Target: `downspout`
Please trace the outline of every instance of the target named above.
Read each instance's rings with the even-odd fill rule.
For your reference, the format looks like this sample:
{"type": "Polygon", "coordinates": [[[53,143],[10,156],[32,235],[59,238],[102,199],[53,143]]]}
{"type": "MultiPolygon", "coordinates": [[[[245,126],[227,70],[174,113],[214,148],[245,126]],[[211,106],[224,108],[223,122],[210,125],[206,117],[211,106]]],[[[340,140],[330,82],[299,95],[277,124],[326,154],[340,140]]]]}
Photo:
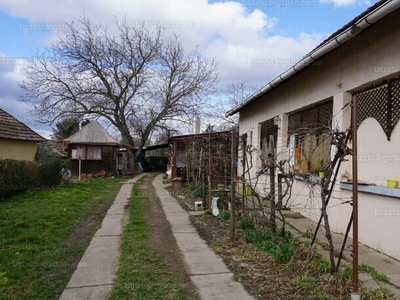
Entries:
{"type": "Polygon", "coordinates": [[[269,83],[246,99],[242,104],[228,111],[225,115],[227,117],[231,116],[241,110],[245,106],[250,103],[255,99],[269,91],[302,69],[347,41],[353,38],[362,31],[382,18],[400,7],[400,0],[393,0],[385,3],[381,6],[377,8],[369,14],[359,20],[349,28],[339,34],[308,54],[293,66],[271,81],[269,83]]]}

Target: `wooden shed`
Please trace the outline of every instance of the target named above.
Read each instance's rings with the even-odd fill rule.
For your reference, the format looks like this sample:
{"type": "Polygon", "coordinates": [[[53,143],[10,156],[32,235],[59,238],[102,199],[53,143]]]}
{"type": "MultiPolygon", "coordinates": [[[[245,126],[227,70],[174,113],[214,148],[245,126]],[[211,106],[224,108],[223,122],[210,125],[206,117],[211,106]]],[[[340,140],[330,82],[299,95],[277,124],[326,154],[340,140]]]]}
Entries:
{"type": "Polygon", "coordinates": [[[96,121],[92,121],[83,127],[77,132],[63,141],[68,143],[68,156],[71,160],[71,168],[72,174],[79,175],[79,161],[81,165],[81,174],[96,174],[103,170],[106,172],[106,176],[111,176],[116,174],[117,170],[117,150],[119,146],[118,141],[114,138],[96,121]]]}

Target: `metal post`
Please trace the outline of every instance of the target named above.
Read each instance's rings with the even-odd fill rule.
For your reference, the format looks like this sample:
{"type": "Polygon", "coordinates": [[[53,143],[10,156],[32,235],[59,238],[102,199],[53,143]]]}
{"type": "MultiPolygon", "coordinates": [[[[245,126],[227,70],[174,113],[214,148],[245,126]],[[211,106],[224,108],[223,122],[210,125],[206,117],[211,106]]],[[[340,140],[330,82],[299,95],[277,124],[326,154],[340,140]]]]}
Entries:
{"type": "Polygon", "coordinates": [[[211,128],[209,133],[208,148],[208,185],[208,202],[211,209],[212,190],[211,173],[211,157],[212,159],[211,152],[211,128]]]}
{"type": "Polygon", "coordinates": [[[81,157],[79,156],[78,168],[78,172],[79,182],[81,181],[81,157]]]}
{"type": "Polygon", "coordinates": [[[277,205],[278,209],[282,209],[283,207],[283,203],[282,186],[282,180],[283,174],[279,173],[277,176],[278,193],[278,203],[277,205]]]}
{"type": "Polygon", "coordinates": [[[231,153],[231,191],[230,189],[231,198],[230,225],[230,238],[233,239],[235,238],[236,218],[235,211],[236,213],[236,176],[237,170],[236,141],[237,141],[236,130],[237,129],[233,128],[232,131],[231,153]]]}
{"type": "Polygon", "coordinates": [[[269,139],[269,149],[268,156],[270,171],[270,194],[271,206],[270,219],[270,223],[271,229],[274,234],[276,233],[276,225],[275,198],[275,153],[274,136],[270,134],[269,139]]]}
{"type": "Polygon", "coordinates": [[[361,298],[358,292],[358,160],[357,137],[357,98],[353,94],[352,99],[352,176],[353,188],[352,186],[353,194],[353,210],[352,214],[353,218],[353,290],[351,296],[351,300],[357,300],[361,298]]]}
{"type": "Polygon", "coordinates": [[[348,236],[349,233],[352,225],[353,219],[353,215],[351,215],[345,234],[341,249],[338,259],[336,267],[336,272],[340,271],[339,270],[341,259],[342,261],[343,254],[347,240],[348,236]]]}
{"type": "Polygon", "coordinates": [[[243,134],[241,139],[242,141],[242,173],[241,177],[242,193],[242,204],[243,214],[245,214],[245,208],[246,208],[245,204],[246,190],[245,176],[246,166],[246,162],[247,156],[246,152],[247,140],[247,134],[243,134]]]}

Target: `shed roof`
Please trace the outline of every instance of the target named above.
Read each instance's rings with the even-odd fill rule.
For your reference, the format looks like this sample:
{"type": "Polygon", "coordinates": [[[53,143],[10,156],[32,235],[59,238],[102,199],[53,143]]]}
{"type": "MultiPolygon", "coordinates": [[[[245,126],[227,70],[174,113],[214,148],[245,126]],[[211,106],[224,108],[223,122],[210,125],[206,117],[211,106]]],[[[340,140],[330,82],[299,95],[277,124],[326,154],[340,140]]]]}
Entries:
{"type": "Polygon", "coordinates": [[[46,140],[44,138],[23,123],[19,121],[14,117],[5,111],[0,108],[0,138],[7,139],[30,141],[41,142],[46,140]]]}
{"type": "Polygon", "coordinates": [[[170,137],[169,141],[172,142],[185,141],[189,141],[200,140],[206,138],[208,138],[210,135],[213,139],[214,138],[222,136],[230,136],[232,133],[232,131],[227,130],[229,131],[212,132],[208,132],[192,134],[180,135],[170,137]]]}
{"type": "Polygon", "coordinates": [[[39,159],[52,158],[67,158],[67,155],[58,149],[57,143],[56,141],[48,140],[48,141],[38,144],[38,147],[37,156],[39,159]]]}
{"type": "Polygon", "coordinates": [[[91,122],[80,129],[80,130],[64,140],[66,142],[73,144],[86,144],[109,145],[119,145],[118,141],[114,138],[96,121],[91,121],[91,122]]]}

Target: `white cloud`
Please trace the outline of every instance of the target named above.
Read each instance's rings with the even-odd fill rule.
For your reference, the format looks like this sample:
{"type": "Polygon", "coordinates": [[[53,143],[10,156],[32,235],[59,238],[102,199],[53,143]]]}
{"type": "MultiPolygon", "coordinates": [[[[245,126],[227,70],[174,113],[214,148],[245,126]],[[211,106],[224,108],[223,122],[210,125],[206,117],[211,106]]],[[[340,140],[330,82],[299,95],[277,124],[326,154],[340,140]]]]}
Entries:
{"type": "MultiPolygon", "coordinates": [[[[206,0],[160,0],[156,1],[140,0],[131,1],[127,0],[91,0],[81,1],[73,0],[57,2],[55,6],[53,1],[47,0],[38,1],[22,0],[0,0],[0,10],[16,17],[25,18],[30,21],[30,27],[53,29],[53,33],[47,40],[42,42],[48,43],[56,39],[56,35],[62,33],[63,23],[68,22],[80,17],[83,13],[96,22],[111,23],[113,18],[124,19],[133,24],[143,22],[155,26],[161,25],[165,27],[166,34],[176,33],[185,47],[192,49],[198,45],[204,58],[215,58],[219,63],[219,74],[220,88],[224,88],[232,80],[258,86],[265,84],[293,64],[322,40],[323,36],[319,34],[310,34],[302,33],[294,37],[278,35],[273,33],[279,20],[257,9],[249,10],[238,2],[220,2],[210,3],[206,0]]],[[[11,94],[17,95],[18,91],[17,81],[23,79],[19,64],[12,67],[4,68],[0,65],[0,78],[8,83],[9,88],[7,93],[0,92],[0,97],[10,99],[11,94]]],[[[347,2],[352,0],[323,0],[321,1],[347,2]]],[[[0,101],[0,107],[4,105],[4,101],[0,101]]]]}
{"type": "Polygon", "coordinates": [[[337,7],[344,7],[353,5],[357,5],[370,6],[372,5],[370,1],[366,0],[320,0],[321,3],[330,4],[332,4],[337,7]]]}
{"type": "Polygon", "coordinates": [[[265,83],[284,69],[276,64],[263,68],[255,67],[248,62],[256,60],[272,61],[281,60],[296,60],[310,50],[322,39],[321,35],[315,34],[311,35],[301,34],[296,37],[288,37],[270,34],[277,23],[277,19],[269,16],[257,9],[249,11],[239,2],[223,2],[209,3],[205,0],[193,0],[189,1],[175,0],[159,0],[155,6],[154,1],[133,1],[122,0],[110,2],[106,1],[90,0],[83,2],[74,1],[62,2],[55,6],[49,0],[35,3],[25,0],[11,2],[0,0],[0,8],[14,16],[26,18],[30,21],[32,28],[46,27],[55,29],[55,33],[46,42],[55,41],[56,35],[63,27],[63,22],[68,22],[84,14],[98,22],[108,23],[115,17],[134,23],[146,22],[150,26],[164,25],[167,34],[176,33],[187,48],[192,49],[199,45],[204,57],[209,58],[215,57],[219,63],[219,79],[222,85],[231,80],[249,82],[258,80],[257,84],[265,83]],[[53,7],[50,14],[48,7],[53,7]]]}

